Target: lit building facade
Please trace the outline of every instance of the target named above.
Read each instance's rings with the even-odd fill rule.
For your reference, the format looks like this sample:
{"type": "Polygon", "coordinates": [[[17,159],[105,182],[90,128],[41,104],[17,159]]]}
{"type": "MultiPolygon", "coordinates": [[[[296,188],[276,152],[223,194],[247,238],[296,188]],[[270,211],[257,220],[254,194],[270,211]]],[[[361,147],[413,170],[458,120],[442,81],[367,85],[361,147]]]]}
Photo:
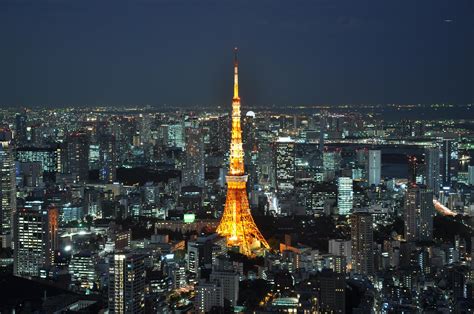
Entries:
{"type": "Polygon", "coordinates": [[[204,186],[204,176],[205,172],[204,165],[204,141],[202,129],[199,125],[197,121],[192,121],[190,125],[185,127],[185,159],[184,168],[182,172],[182,186],[193,185],[200,187],[204,186]]]}
{"type": "Polygon", "coordinates": [[[442,143],[442,162],[441,166],[442,178],[442,183],[443,187],[451,187],[453,183],[457,181],[458,164],[459,160],[458,151],[458,142],[453,139],[444,139],[442,143]]]}
{"type": "Polygon", "coordinates": [[[431,241],[433,238],[433,219],[434,215],[433,194],[432,190],[428,188],[413,185],[408,188],[406,193],[404,210],[405,232],[405,240],[410,242],[421,241],[431,241]]]}
{"type": "Polygon", "coordinates": [[[275,143],[275,150],[274,154],[275,162],[275,172],[276,186],[278,193],[282,194],[286,194],[290,193],[294,190],[295,182],[295,141],[288,137],[280,137],[275,143]]]}
{"type": "Polygon", "coordinates": [[[428,188],[432,189],[435,195],[438,195],[440,188],[441,184],[440,161],[440,149],[437,147],[430,147],[425,150],[425,172],[426,184],[428,188]]]}
{"type": "Polygon", "coordinates": [[[370,276],[374,273],[374,259],[373,226],[373,218],[371,214],[366,212],[354,212],[351,216],[351,236],[352,250],[352,269],[354,273],[362,274],[370,276]]]}
{"type": "Polygon", "coordinates": [[[109,293],[108,297],[110,313],[145,313],[145,271],[144,256],[137,254],[126,254],[116,253],[111,258],[109,268],[109,293]]]}
{"type": "Polygon", "coordinates": [[[0,132],[0,235],[3,237],[9,237],[12,233],[12,223],[13,215],[16,209],[16,183],[15,164],[14,162],[11,144],[12,137],[10,129],[1,129],[0,132]]]}
{"type": "Polygon", "coordinates": [[[57,243],[57,221],[53,220],[58,218],[52,212],[50,217],[47,210],[21,209],[15,213],[14,242],[15,240],[14,261],[14,273],[16,276],[29,277],[38,277],[41,268],[50,266],[52,263],[53,252],[55,243],[57,243]]]}
{"type": "Polygon", "coordinates": [[[353,180],[348,177],[339,177],[338,180],[338,215],[349,215],[353,207],[353,180]]]}

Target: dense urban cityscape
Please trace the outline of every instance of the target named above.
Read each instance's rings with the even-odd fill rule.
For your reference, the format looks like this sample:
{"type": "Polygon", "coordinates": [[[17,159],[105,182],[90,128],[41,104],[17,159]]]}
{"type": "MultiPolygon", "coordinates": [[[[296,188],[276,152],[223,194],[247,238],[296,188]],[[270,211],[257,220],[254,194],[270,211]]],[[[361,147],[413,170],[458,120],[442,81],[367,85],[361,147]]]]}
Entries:
{"type": "MultiPolygon", "coordinates": [[[[286,312],[311,313],[368,313],[469,312],[473,310],[474,264],[473,260],[474,170],[471,159],[474,149],[474,119],[385,119],[380,109],[397,108],[410,117],[410,110],[453,110],[450,105],[408,106],[365,106],[366,113],[356,106],[303,108],[291,114],[272,111],[240,111],[237,52],[234,61],[234,94],[231,107],[222,105],[219,110],[177,110],[164,112],[149,106],[125,108],[2,109],[0,113],[1,219],[1,312],[168,313],[286,312]]],[[[472,118],[472,107],[468,104],[461,109],[472,118]]]]}
{"type": "Polygon", "coordinates": [[[345,0],[198,0],[0,0],[0,313],[45,314],[76,313],[132,314],[227,313],[312,313],[367,314],[474,313],[474,9],[472,0],[361,1],[345,0]]]}

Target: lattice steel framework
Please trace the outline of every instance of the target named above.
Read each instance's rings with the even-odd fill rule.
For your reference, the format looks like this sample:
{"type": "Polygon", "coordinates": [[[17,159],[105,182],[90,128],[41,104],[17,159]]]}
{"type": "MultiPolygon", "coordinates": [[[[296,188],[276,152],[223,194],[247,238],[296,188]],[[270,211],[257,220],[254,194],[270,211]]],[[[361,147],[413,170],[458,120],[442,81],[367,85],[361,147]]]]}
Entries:
{"type": "Polygon", "coordinates": [[[226,177],[227,186],[228,186],[224,211],[221,220],[217,229],[217,233],[227,239],[227,246],[239,247],[240,252],[248,256],[252,256],[254,249],[264,247],[269,249],[269,245],[258,229],[251,215],[246,189],[246,185],[248,177],[245,173],[244,168],[244,154],[242,140],[240,101],[238,87],[238,71],[237,48],[234,51],[235,56],[234,61],[234,95],[232,103],[232,125],[230,151],[230,166],[228,175],[226,177]]]}

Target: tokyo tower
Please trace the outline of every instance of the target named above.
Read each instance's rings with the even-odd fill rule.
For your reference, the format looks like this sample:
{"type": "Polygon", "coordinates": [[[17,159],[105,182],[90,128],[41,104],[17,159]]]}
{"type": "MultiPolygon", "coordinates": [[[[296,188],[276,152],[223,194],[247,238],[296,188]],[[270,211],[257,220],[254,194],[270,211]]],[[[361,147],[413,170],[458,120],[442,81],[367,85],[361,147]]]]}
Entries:
{"type": "Polygon", "coordinates": [[[263,247],[269,249],[269,245],[258,229],[251,215],[246,189],[246,185],[248,177],[244,171],[244,154],[242,142],[241,117],[240,102],[238,86],[238,71],[237,48],[234,48],[234,94],[232,104],[232,125],[230,151],[230,165],[228,175],[226,176],[227,188],[226,202],[223,214],[221,220],[217,229],[217,233],[227,239],[227,246],[232,247],[238,247],[240,252],[246,256],[250,256],[254,255],[254,250],[263,247]]]}

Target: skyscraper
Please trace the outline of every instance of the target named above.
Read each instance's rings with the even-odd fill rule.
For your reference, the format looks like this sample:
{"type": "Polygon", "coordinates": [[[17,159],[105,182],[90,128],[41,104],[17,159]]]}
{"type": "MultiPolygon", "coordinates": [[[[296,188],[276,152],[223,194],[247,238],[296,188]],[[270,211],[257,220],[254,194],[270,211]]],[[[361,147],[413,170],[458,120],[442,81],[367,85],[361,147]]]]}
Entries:
{"type": "Polygon", "coordinates": [[[237,55],[235,50],[234,73],[234,95],[232,105],[232,126],[230,152],[230,168],[226,179],[228,187],[226,198],[226,202],[222,218],[216,231],[220,235],[226,238],[228,247],[238,247],[240,252],[248,256],[253,254],[253,250],[262,247],[269,248],[268,244],[258,229],[251,214],[249,204],[246,188],[247,178],[244,168],[244,155],[242,143],[241,118],[240,101],[238,85],[238,68],[237,55]]]}
{"type": "Polygon", "coordinates": [[[11,132],[8,128],[0,129],[0,236],[5,239],[5,244],[9,244],[11,240],[13,215],[16,209],[16,189],[15,166],[11,144],[12,136],[11,132]]]}
{"type": "Polygon", "coordinates": [[[438,147],[430,147],[425,150],[425,170],[426,184],[428,188],[432,189],[435,195],[438,195],[440,188],[441,184],[440,173],[440,151],[438,147]]]}
{"type": "Polygon", "coordinates": [[[458,159],[458,143],[453,139],[444,139],[442,145],[442,164],[441,168],[442,172],[442,181],[443,187],[451,187],[453,183],[457,181],[458,159]]]}
{"type": "Polygon", "coordinates": [[[404,212],[405,230],[405,241],[417,241],[417,205],[419,189],[417,185],[411,185],[407,190],[405,198],[404,212]]]}
{"type": "Polygon", "coordinates": [[[430,188],[421,187],[419,197],[420,198],[419,203],[420,208],[419,213],[419,220],[418,224],[419,228],[418,237],[420,241],[433,241],[433,219],[435,211],[433,201],[433,192],[430,188]]]}
{"type": "Polygon", "coordinates": [[[66,140],[66,148],[65,173],[72,174],[77,182],[85,182],[88,178],[89,165],[88,161],[89,155],[89,138],[87,134],[82,132],[76,132],[69,134],[66,140]]]}
{"type": "Polygon", "coordinates": [[[109,311],[112,313],[145,313],[145,273],[144,256],[142,255],[129,253],[130,254],[116,253],[111,258],[109,266],[109,292],[108,296],[109,302],[109,311]]]}
{"type": "Polygon", "coordinates": [[[374,270],[373,223],[373,218],[371,214],[367,212],[356,212],[351,215],[351,227],[352,259],[352,270],[356,273],[363,274],[369,276],[373,274],[374,270]]]}
{"type": "Polygon", "coordinates": [[[114,136],[109,134],[103,134],[99,139],[99,178],[102,182],[111,183],[116,180],[117,157],[116,154],[116,140],[114,136]]]}
{"type": "Polygon", "coordinates": [[[24,112],[18,113],[16,114],[15,119],[15,142],[16,142],[18,146],[22,146],[26,145],[28,141],[27,128],[27,117],[26,110],[22,111],[24,112]]]}
{"type": "Polygon", "coordinates": [[[379,185],[381,181],[381,151],[379,150],[369,150],[368,152],[367,165],[367,170],[368,182],[369,186],[374,185],[379,185]]]}
{"type": "Polygon", "coordinates": [[[418,163],[417,158],[416,156],[408,156],[408,184],[416,184],[417,182],[417,176],[419,173],[419,167],[418,163]]]}
{"type": "Polygon", "coordinates": [[[42,267],[46,267],[51,265],[53,261],[53,247],[57,242],[57,217],[52,209],[51,214],[46,210],[22,209],[15,213],[14,239],[15,243],[14,258],[14,274],[17,276],[35,277],[39,276],[39,272],[42,267]]]}
{"type": "Polygon", "coordinates": [[[275,167],[276,175],[275,173],[277,191],[282,194],[290,193],[294,190],[295,178],[295,141],[288,137],[280,137],[275,143],[275,150],[274,154],[275,162],[275,167]]]}
{"type": "Polygon", "coordinates": [[[204,177],[205,173],[204,164],[204,141],[202,129],[197,120],[193,120],[185,129],[185,159],[184,168],[182,172],[182,186],[193,185],[203,187],[204,185],[204,177]]]}
{"type": "Polygon", "coordinates": [[[353,207],[353,180],[348,177],[339,177],[338,182],[338,215],[348,215],[351,211],[353,207]]]}
{"type": "Polygon", "coordinates": [[[433,193],[431,189],[414,185],[412,185],[407,189],[404,210],[405,232],[405,240],[410,242],[413,241],[431,241],[433,236],[433,218],[434,214],[433,193]]]}

